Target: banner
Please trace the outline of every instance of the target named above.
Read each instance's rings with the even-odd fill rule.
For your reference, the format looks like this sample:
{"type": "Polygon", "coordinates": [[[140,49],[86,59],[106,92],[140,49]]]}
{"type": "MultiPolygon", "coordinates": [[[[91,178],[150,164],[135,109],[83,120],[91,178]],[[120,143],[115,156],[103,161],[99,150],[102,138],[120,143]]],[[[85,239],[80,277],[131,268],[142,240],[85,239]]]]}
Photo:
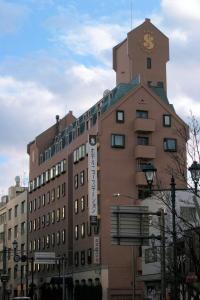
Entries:
{"type": "Polygon", "coordinates": [[[94,239],[94,256],[93,258],[94,264],[100,264],[100,238],[99,236],[95,236],[94,239]]]}
{"type": "Polygon", "coordinates": [[[98,205],[97,192],[97,140],[96,135],[89,135],[88,146],[88,201],[89,209],[90,223],[93,224],[97,224],[98,205]]]}

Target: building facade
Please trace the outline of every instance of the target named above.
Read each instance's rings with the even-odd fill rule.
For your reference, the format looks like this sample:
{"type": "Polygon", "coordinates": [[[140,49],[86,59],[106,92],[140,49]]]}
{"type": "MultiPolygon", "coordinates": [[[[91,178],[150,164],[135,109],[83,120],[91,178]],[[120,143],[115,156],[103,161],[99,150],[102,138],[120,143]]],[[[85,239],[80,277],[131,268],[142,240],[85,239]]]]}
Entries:
{"type": "Polygon", "coordinates": [[[28,193],[27,188],[21,186],[19,177],[16,175],[16,186],[11,186],[8,190],[8,194],[6,197],[7,201],[3,203],[2,209],[1,220],[1,231],[2,236],[1,243],[2,247],[1,257],[1,261],[3,273],[8,275],[8,279],[6,283],[6,294],[9,294],[11,296],[24,295],[26,294],[27,280],[27,261],[21,261],[21,257],[27,255],[27,195],[28,193]],[[14,256],[13,241],[17,242],[17,248],[14,256]],[[5,270],[3,269],[3,265],[5,266],[5,270]]]}
{"type": "MultiPolygon", "coordinates": [[[[169,39],[153,25],[147,18],[144,23],[127,34],[127,38],[113,49],[113,67],[116,72],[117,86],[111,91],[106,90],[102,99],[77,119],[70,111],[61,121],[57,115],[55,124],[35,138],[28,146],[28,153],[30,157],[30,177],[28,207],[29,230],[28,235],[29,255],[39,252],[55,252],[57,258],[65,256],[64,273],[67,278],[68,298],[72,297],[73,291],[72,282],[81,287],[83,292],[85,287],[98,286],[99,296],[102,288],[102,299],[132,299],[134,293],[135,299],[143,299],[143,285],[135,282],[135,273],[141,274],[142,270],[141,258],[137,257],[138,249],[126,246],[111,245],[110,208],[117,203],[113,196],[117,192],[130,195],[136,200],[131,200],[125,197],[118,200],[118,205],[140,204],[141,200],[148,194],[146,182],[142,169],[148,163],[153,163],[159,172],[160,185],[164,188],[169,186],[170,176],[169,170],[174,169],[174,163],[171,157],[171,153],[180,154],[183,159],[182,171],[186,173],[186,154],[185,139],[178,133],[187,131],[187,125],[183,122],[169,103],[167,96],[166,71],[166,64],[169,58],[169,39]]],[[[36,285],[41,291],[44,280],[52,285],[57,282],[56,278],[61,278],[60,263],[50,265],[46,264],[35,264],[34,276],[36,285]]],[[[185,181],[177,180],[177,186],[184,187],[185,181]]]]}

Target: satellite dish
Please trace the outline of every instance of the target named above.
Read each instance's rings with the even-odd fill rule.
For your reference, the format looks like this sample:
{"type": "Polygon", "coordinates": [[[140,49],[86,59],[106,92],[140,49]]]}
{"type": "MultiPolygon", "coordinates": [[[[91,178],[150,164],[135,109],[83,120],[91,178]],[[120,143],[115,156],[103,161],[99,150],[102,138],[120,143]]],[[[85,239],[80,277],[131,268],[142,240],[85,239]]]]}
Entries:
{"type": "Polygon", "coordinates": [[[111,91],[108,89],[106,89],[103,93],[103,97],[105,97],[109,94],[110,94],[111,91]]]}

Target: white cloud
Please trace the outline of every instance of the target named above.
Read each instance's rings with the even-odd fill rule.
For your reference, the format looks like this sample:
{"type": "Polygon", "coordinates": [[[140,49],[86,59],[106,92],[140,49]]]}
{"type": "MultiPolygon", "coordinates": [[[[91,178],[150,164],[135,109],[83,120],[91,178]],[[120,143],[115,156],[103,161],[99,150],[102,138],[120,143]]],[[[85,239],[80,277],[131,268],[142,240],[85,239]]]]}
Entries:
{"type": "Polygon", "coordinates": [[[13,3],[8,1],[0,0],[0,34],[4,34],[13,33],[17,31],[22,25],[26,17],[28,16],[29,10],[27,6],[13,3]]]}
{"type": "Polygon", "coordinates": [[[183,22],[187,20],[198,21],[200,21],[200,1],[198,0],[162,0],[161,5],[161,6],[165,13],[171,17],[181,20],[183,22]]]}

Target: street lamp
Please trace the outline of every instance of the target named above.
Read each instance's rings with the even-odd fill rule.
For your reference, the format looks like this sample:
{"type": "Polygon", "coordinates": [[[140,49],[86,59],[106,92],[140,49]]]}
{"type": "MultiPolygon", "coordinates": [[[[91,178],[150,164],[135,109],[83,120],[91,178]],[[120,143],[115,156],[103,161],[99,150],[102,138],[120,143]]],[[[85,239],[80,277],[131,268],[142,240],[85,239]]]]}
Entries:
{"type": "Polygon", "coordinates": [[[157,170],[151,163],[149,163],[145,165],[143,169],[144,174],[145,172],[145,177],[150,190],[150,191],[152,190],[152,186],[154,178],[156,174],[157,170]]]}
{"type": "Polygon", "coordinates": [[[195,195],[197,195],[197,188],[200,177],[200,164],[198,163],[196,162],[198,161],[194,161],[190,167],[187,169],[190,171],[192,180],[193,180],[195,187],[195,195]]]}
{"type": "MultiPolygon", "coordinates": [[[[33,289],[34,281],[34,257],[30,257],[30,258],[22,253],[19,253],[22,255],[18,255],[18,243],[15,239],[12,244],[13,244],[14,260],[16,263],[20,261],[23,262],[28,262],[30,259],[31,263],[31,299],[33,300],[33,295],[34,287],[33,289]]],[[[23,290],[22,273],[22,265],[21,267],[21,292],[23,295],[23,290]]],[[[26,287],[26,292],[28,291],[28,287],[26,287]]],[[[28,277],[28,274],[27,275],[28,277]]]]}

